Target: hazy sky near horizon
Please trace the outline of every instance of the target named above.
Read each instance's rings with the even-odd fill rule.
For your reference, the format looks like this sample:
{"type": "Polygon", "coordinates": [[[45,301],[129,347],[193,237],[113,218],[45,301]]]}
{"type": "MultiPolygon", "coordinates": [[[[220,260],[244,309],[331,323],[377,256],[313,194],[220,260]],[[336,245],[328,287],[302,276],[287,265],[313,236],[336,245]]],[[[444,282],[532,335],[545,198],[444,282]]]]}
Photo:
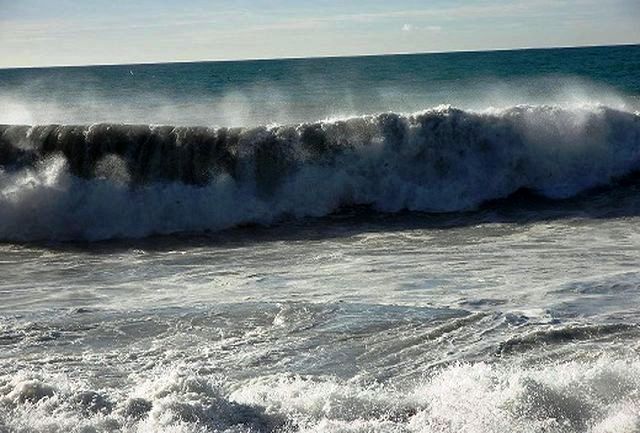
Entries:
{"type": "Polygon", "coordinates": [[[368,0],[356,1],[334,0],[208,0],[82,0],[0,0],[0,67],[173,61],[345,55],[561,46],[640,43],[640,1],[636,0],[422,0],[368,0]]]}

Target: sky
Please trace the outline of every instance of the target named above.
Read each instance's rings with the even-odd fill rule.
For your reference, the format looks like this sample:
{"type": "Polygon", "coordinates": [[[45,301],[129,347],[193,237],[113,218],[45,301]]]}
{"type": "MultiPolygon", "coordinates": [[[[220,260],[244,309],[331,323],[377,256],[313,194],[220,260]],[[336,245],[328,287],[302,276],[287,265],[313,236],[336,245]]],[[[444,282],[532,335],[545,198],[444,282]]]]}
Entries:
{"type": "Polygon", "coordinates": [[[173,0],[0,0],[0,67],[98,64],[327,56],[520,48],[640,43],[640,0],[360,0],[173,0]]]}

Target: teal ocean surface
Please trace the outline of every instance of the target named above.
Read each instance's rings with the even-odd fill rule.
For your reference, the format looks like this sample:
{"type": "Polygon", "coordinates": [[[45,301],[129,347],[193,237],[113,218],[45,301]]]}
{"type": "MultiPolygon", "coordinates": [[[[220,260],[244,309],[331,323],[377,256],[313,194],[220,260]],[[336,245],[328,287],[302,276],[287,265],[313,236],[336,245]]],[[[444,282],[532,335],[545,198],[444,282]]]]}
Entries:
{"type": "Polygon", "coordinates": [[[384,112],[414,112],[444,104],[466,109],[481,109],[522,104],[591,103],[618,104],[624,101],[638,108],[640,91],[637,75],[640,65],[640,45],[610,47],[526,50],[514,51],[428,54],[365,57],[135,65],[0,70],[0,100],[4,106],[0,119],[4,123],[91,123],[102,122],[210,126],[252,126],[275,123],[293,123],[384,112]]]}
{"type": "Polygon", "coordinates": [[[19,69],[0,69],[0,433],[63,432],[265,432],[618,433],[640,431],[640,46],[603,47],[361,57],[19,69]]]}

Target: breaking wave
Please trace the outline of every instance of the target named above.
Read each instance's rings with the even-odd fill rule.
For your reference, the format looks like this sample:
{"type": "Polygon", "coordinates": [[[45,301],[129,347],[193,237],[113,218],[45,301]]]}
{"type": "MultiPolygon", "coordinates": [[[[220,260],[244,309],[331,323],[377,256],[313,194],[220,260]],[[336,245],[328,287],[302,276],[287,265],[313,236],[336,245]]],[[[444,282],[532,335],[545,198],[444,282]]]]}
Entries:
{"type": "Polygon", "coordinates": [[[440,107],[409,115],[390,113],[288,126],[264,126],[256,128],[222,128],[100,124],[85,126],[55,125],[32,126],[0,125],[0,240],[97,240],[187,232],[213,231],[249,223],[267,224],[290,217],[325,216],[347,206],[366,205],[383,212],[411,211],[446,212],[469,210],[491,200],[507,197],[519,190],[528,189],[549,198],[567,198],[640,170],[640,114],[601,106],[518,106],[506,109],[475,112],[448,107],[440,107]]]}

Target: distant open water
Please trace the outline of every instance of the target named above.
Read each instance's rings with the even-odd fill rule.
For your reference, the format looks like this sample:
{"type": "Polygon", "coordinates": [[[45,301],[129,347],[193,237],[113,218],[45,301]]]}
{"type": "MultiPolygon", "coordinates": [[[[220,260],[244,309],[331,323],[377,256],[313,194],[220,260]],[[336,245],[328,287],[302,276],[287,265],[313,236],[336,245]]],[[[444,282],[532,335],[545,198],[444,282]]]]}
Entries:
{"type": "Polygon", "coordinates": [[[640,432],[640,46],[323,59],[0,70],[0,432],[640,432]]]}

